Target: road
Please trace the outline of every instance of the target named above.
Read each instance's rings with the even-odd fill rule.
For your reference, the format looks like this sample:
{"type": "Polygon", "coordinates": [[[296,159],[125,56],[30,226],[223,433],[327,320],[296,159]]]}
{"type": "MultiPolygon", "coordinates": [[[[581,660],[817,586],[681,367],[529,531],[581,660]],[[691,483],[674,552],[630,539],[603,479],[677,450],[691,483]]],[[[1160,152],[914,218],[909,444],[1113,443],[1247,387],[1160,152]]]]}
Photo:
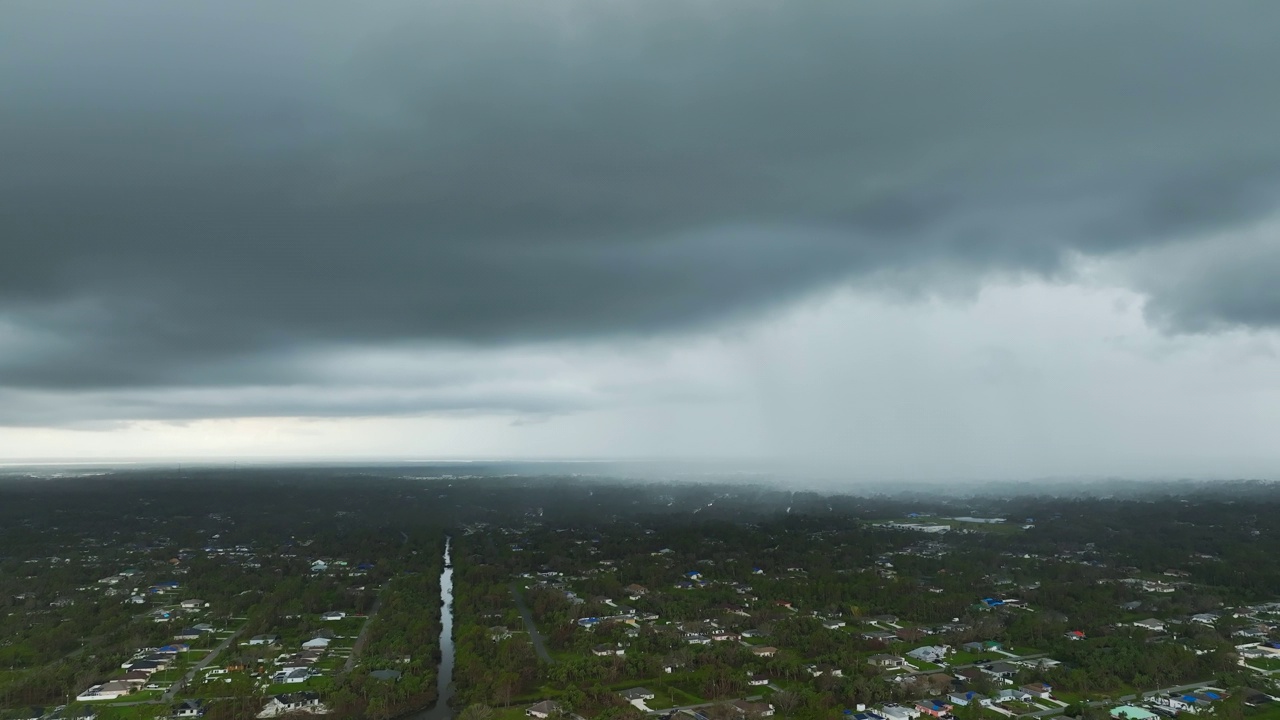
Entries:
{"type": "Polygon", "coordinates": [[[764,697],[760,695],[753,695],[740,698],[735,698],[704,703],[656,709],[650,709],[647,714],[650,715],[668,715],[683,710],[694,710],[716,706],[741,700],[748,702],[760,702],[764,697]]]}
{"type": "Polygon", "coordinates": [[[528,632],[536,653],[542,662],[549,664],[554,664],[554,660],[546,649],[543,636],[539,634],[531,613],[523,598],[517,583],[513,582],[509,586],[519,612],[523,620],[525,627],[528,632]]]}
{"type": "Polygon", "coordinates": [[[225,651],[244,630],[244,625],[225,639],[183,676],[172,684],[164,693],[160,701],[166,703],[172,702],[177,693],[194,678],[197,672],[205,668],[216,659],[221,652],[225,651]]]}
{"type": "Polygon", "coordinates": [[[380,590],[367,616],[341,672],[344,676],[353,670],[358,657],[367,643],[370,627],[382,604],[382,594],[386,587],[380,590]]]}

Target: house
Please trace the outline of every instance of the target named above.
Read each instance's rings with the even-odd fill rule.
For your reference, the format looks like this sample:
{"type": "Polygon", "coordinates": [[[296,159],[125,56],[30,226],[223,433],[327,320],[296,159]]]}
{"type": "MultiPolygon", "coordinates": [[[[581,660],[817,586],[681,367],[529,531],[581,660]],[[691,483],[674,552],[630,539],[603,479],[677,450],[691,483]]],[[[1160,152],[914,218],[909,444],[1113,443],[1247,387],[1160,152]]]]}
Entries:
{"type": "Polygon", "coordinates": [[[526,716],[536,718],[543,720],[561,712],[561,706],[557,703],[553,701],[545,700],[526,708],[525,712],[526,716]]]}
{"type": "Polygon", "coordinates": [[[371,671],[369,675],[373,679],[385,682],[396,682],[401,678],[402,674],[400,671],[387,669],[371,671]]]}
{"type": "Polygon", "coordinates": [[[275,635],[256,635],[251,638],[247,642],[248,645],[273,645],[279,643],[279,637],[275,635]]]}
{"type": "Polygon", "coordinates": [[[183,609],[187,610],[198,609],[208,607],[209,603],[199,599],[190,599],[181,601],[180,606],[183,609]]]}
{"type": "Polygon", "coordinates": [[[1256,707],[1274,702],[1275,698],[1268,694],[1253,688],[1244,688],[1240,691],[1243,695],[1243,699],[1245,704],[1252,707],[1256,707]]]}
{"type": "Polygon", "coordinates": [[[133,692],[136,685],[118,680],[92,686],[77,696],[75,700],[83,702],[114,699],[133,692]]]}
{"type": "Polygon", "coordinates": [[[885,705],[878,713],[887,720],[913,720],[920,717],[921,713],[917,708],[892,704],[890,705],[885,705]]]}
{"type": "Polygon", "coordinates": [[[605,644],[599,644],[594,647],[592,651],[593,655],[601,657],[616,655],[620,656],[625,654],[625,649],[605,644]]]}
{"type": "Polygon", "coordinates": [[[862,633],[861,637],[867,640],[878,641],[885,644],[895,643],[901,640],[895,633],[883,631],[868,631],[862,633]]]}
{"type": "Polygon", "coordinates": [[[767,676],[758,674],[748,674],[748,679],[747,684],[750,686],[763,686],[768,685],[769,679],[767,676]]]}
{"type": "Polygon", "coordinates": [[[1082,640],[1086,638],[1085,633],[1079,630],[1073,630],[1065,633],[1065,637],[1071,640],[1082,640]]]}
{"type": "Polygon", "coordinates": [[[303,643],[301,646],[304,649],[323,649],[327,648],[331,641],[328,638],[317,637],[303,643]]]}
{"type": "Polygon", "coordinates": [[[701,581],[702,577],[701,573],[697,571],[690,571],[685,573],[685,577],[690,581],[696,582],[701,581]]]}
{"type": "Polygon", "coordinates": [[[991,705],[991,699],[979,693],[971,691],[952,693],[946,697],[953,706],[967,706],[971,704],[977,704],[984,707],[991,705]]]}
{"type": "Polygon", "coordinates": [[[122,668],[134,671],[142,671],[149,675],[164,669],[167,665],[165,661],[144,659],[142,660],[131,660],[123,664],[122,668]]]}
{"type": "Polygon", "coordinates": [[[735,700],[730,704],[731,708],[741,715],[748,717],[771,717],[774,713],[774,708],[771,704],[751,702],[744,700],[735,700]]]}
{"type": "Polygon", "coordinates": [[[711,643],[711,639],[703,635],[697,634],[687,635],[685,639],[688,644],[695,645],[706,645],[711,643]]]}
{"type": "Polygon", "coordinates": [[[965,652],[979,653],[995,651],[1000,649],[1004,646],[998,641],[989,640],[987,641],[981,641],[965,643],[962,647],[965,652]]]}
{"type": "Polygon", "coordinates": [[[950,651],[950,647],[943,645],[938,646],[923,646],[915,649],[908,652],[907,655],[918,660],[933,663],[938,663],[945,659],[946,655],[950,651]]]}
{"type": "Polygon", "coordinates": [[[737,635],[731,631],[725,630],[715,630],[710,636],[713,641],[721,642],[722,641],[732,641],[737,640],[737,635]]]}
{"type": "Polygon", "coordinates": [[[503,626],[495,626],[490,628],[489,629],[489,636],[491,640],[497,642],[511,637],[511,633],[509,629],[503,626]]]}
{"type": "Polygon", "coordinates": [[[823,622],[823,627],[830,630],[842,628],[846,627],[846,622],[844,620],[836,619],[831,619],[823,622]]]}
{"type": "Polygon", "coordinates": [[[346,613],[341,611],[330,611],[322,614],[319,618],[323,621],[338,621],[342,620],[346,617],[346,613]]]}
{"type": "Polygon", "coordinates": [[[171,708],[170,717],[175,718],[196,718],[203,717],[208,710],[203,699],[190,699],[176,704],[171,708]]]}
{"type": "Polygon", "coordinates": [[[1018,701],[1025,702],[1032,698],[1031,694],[1019,689],[1004,689],[996,692],[993,698],[996,703],[1000,703],[1008,701],[1018,701]]]}
{"type": "Polygon", "coordinates": [[[634,583],[627,586],[623,590],[628,596],[630,598],[634,600],[648,593],[646,587],[634,583]]]}
{"type": "Polygon", "coordinates": [[[1156,632],[1165,632],[1166,626],[1164,622],[1158,619],[1152,618],[1138,621],[1133,623],[1133,626],[1156,632]]]}
{"type": "Polygon", "coordinates": [[[758,657],[775,657],[778,648],[770,646],[758,646],[751,649],[752,654],[758,657]]]}
{"type": "Polygon", "coordinates": [[[295,684],[304,682],[310,677],[311,673],[309,669],[301,668],[286,670],[282,670],[274,674],[272,678],[272,683],[287,684],[295,684]]]}
{"type": "Polygon", "coordinates": [[[1199,613],[1191,616],[1191,621],[1208,625],[1212,625],[1216,623],[1219,618],[1219,615],[1215,613],[1199,613]]]}
{"type": "Polygon", "coordinates": [[[629,702],[650,700],[655,698],[655,694],[643,686],[622,691],[619,694],[623,699],[629,702]]]}
{"type": "Polygon", "coordinates": [[[1157,720],[1158,716],[1150,711],[1137,707],[1125,705],[1114,708],[1110,712],[1110,717],[1116,720],[1157,720]]]}
{"type": "Polygon", "coordinates": [[[1017,673],[1019,668],[1008,662],[995,662],[979,667],[986,674],[1002,681],[1010,681],[1017,673]]]}
{"type": "Polygon", "coordinates": [[[200,631],[199,631],[194,628],[184,628],[174,635],[174,640],[193,640],[198,639],[201,635],[200,631]]]}
{"type": "Polygon", "coordinates": [[[885,654],[877,654],[868,658],[867,662],[874,666],[883,668],[896,669],[905,667],[907,663],[904,658],[895,655],[885,654]]]}
{"type": "Polygon", "coordinates": [[[283,714],[302,711],[316,713],[322,713],[326,712],[317,693],[309,691],[304,691],[273,696],[259,713],[257,717],[262,718],[274,717],[283,714]]]}
{"type": "Polygon", "coordinates": [[[954,708],[950,705],[938,700],[929,699],[917,702],[915,706],[922,714],[926,714],[936,718],[946,715],[954,708]]]}
{"type": "Polygon", "coordinates": [[[1021,686],[1020,690],[1025,692],[1034,697],[1044,699],[1051,699],[1052,687],[1042,682],[1038,682],[1021,686]]]}
{"type": "Polygon", "coordinates": [[[1188,694],[1170,693],[1169,695],[1163,696],[1158,696],[1152,699],[1157,704],[1166,707],[1177,712],[1187,712],[1193,714],[1210,705],[1207,701],[1203,701],[1193,695],[1188,694]]]}

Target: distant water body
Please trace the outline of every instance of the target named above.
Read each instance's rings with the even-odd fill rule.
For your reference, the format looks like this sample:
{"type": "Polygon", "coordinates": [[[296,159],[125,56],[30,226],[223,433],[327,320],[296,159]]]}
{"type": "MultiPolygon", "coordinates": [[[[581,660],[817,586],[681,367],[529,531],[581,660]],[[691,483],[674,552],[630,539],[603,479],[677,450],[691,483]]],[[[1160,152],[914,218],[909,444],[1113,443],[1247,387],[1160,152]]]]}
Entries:
{"type": "Polygon", "coordinates": [[[436,705],[430,709],[412,716],[409,720],[452,720],[453,714],[450,703],[454,693],[453,680],[453,672],[455,660],[455,651],[453,639],[453,591],[451,553],[451,537],[447,537],[443,557],[444,568],[440,580],[441,612],[442,629],[440,639],[441,659],[438,671],[438,699],[436,705]]]}

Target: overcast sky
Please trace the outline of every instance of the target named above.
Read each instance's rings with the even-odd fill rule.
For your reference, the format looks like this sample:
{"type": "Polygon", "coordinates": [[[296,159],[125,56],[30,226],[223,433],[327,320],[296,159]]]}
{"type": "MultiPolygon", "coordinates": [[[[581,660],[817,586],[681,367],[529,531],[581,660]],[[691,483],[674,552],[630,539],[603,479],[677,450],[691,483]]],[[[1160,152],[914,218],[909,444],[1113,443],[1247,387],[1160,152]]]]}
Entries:
{"type": "Polygon", "coordinates": [[[853,477],[1217,476],[1280,475],[1280,319],[1280,2],[1099,1],[447,0],[352,2],[8,2],[0,3],[0,458],[169,457],[688,457],[805,459],[853,477]]]}

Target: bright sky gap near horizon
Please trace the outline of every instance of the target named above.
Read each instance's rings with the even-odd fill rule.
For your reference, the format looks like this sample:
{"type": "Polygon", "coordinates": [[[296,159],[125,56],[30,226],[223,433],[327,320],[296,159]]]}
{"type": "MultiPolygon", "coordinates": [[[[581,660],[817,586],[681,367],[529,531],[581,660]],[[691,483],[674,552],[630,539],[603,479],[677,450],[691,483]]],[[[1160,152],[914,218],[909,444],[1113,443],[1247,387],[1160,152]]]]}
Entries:
{"type": "Polygon", "coordinates": [[[767,2],[763,0],[519,0],[327,2],[13,2],[0,3],[0,459],[165,458],[698,458],[801,461],[848,478],[1266,477],[1280,467],[1280,62],[1280,4],[1248,2],[767,2]]]}

